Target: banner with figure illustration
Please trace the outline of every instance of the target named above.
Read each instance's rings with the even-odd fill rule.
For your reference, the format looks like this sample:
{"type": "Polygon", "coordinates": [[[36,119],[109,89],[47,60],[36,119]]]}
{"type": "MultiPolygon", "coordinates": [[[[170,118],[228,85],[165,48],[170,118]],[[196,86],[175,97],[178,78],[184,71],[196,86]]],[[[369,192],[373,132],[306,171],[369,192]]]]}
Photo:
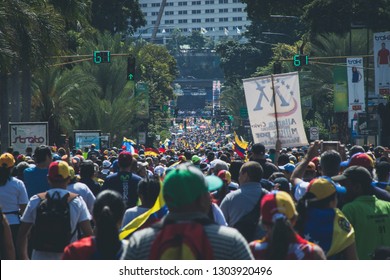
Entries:
{"type": "Polygon", "coordinates": [[[302,146],[308,144],[304,128],[302,119],[299,82],[298,72],[244,79],[243,82],[248,112],[254,143],[260,143],[264,144],[266,148],[274,148],[277,138],[281,140],[282,146],[287,147],[302,146]]]}
{"type": "Polygon", "coordinates": [[[349,106],[348,113],[348,122],[350,128],[352,119],[357,119],[358,113],[365,111],[365,103],[364,80],[363,61],[363,57],[358,57],[354,58],[346,58],[348,81],[348,102],[349,106]]]}

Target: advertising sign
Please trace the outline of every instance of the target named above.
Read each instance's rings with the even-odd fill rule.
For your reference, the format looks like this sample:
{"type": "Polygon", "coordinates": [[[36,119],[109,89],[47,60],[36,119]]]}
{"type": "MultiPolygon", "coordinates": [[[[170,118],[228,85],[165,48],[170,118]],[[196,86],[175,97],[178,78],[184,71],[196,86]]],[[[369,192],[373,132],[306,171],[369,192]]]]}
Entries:
{"type": "Polygon", "coordinates": [[[95,144],[97,150],[101,148],[101,143],[100,139],[101,131],[97,130],[96,131],[92,131],[86,130],[87,131],[78,130],[74,131],[75,147],[77,149],[82,149],[86,147],[90,147],[92,145],[90,144],[95,144]]]}
{"type": "Polygon", "coordinates": [[[390,95],[390,31],[387,32],[375,33],[374,32],[373,37],[374,41],[373,46],[374,57],[375,75],[375,95],[390,95]]]}
{"type": "Polygon", "coordinates": [[[48,122],[9,122],[9,146],[13,147],[14,151],[18,151],[21,153],[25,153],[26,147],[31,147],[34,151],[36,147],[42,145],[49,145],[48,134],[48,122]]]}
{"type": "Polygon", "coordinates": [[[348,87],[348,124],[350,125],[352,124],[351,119],[357,119],[357,114],[365,111],[365,103],[364,84],[363,57],[359,57],[357,58],[347,58],[346,61],[347,65],[348,87]]]}

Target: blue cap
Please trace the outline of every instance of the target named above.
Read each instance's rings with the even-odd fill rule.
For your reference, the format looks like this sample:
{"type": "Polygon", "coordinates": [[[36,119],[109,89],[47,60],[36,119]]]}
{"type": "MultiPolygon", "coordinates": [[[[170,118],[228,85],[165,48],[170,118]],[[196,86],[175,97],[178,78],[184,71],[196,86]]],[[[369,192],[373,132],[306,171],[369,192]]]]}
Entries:
{"type": "Polygon", "coordinates": [[[278,166],[279,169],[282,170],[289,172],[293,172],[294,168],[295,170],[295,165],[290,163],[288,163],[282,166],[278,166]]]}

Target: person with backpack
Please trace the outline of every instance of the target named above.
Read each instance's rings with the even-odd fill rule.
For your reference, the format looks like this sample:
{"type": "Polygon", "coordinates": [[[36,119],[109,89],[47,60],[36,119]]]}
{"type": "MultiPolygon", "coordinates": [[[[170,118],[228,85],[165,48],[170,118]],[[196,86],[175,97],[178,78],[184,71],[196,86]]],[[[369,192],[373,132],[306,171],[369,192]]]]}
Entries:
{"type": "Polygon", "coordinates": [[[97,197],[93,209],[93,219],[95,226],[95,235],[86,237],[72,243],[65,248],[62,258],[64,260],[112,260],[119,259],[123,252],[124,248],[127,244],[127,240],[119,241],[119,228],[124,214],[125,208],[121,195],[117,192],[110,190],[104,190],[97,197]]]}
{"type": "Polygon", "coordinates": [[[266,231],[266,235],[263,239],[252,241],[249,246],[256,260],[303,260],[326,259],[325,254],[319,246],[302,238],[293,228],[298,215],[292,198],[288,193],[281,191],[274,191],[264,196],[261,201],[261,222],[266,231]]]}
{"type": "Polygon", "coordinates": [[[209,191],[222,187],[222,180],[215,176],[205,177],[201,171],[190,163],[184,163],[168,173],[163,182],[163,196],[169,212],[161,221],[148,228],[136,232],[129,238],[129,244],[124,253],[123,258],[140,260],[153,259],[205,259],[223,260],[221,259],[244,260],[253,259],[247,243],[242,235],[235,229],[215,224],[207,215],[210,208],[210,198],[209,191]]]}
{"type": "Polygon", "coordinates": [[[57,161],[50,164],[47,178],[51,187],[51,189],[46,192],[35,195],[31,198],[22,217],[17,242],[17,248],[20,258],[25,259],[29,259],[27,248],[27,240],[30,230],[34,224],[34,228],[31,240],[33,249],[31,258],[43,260],[61,259],[65,246],[74,241],[78,238],[77,234],[78,228],[86,236],[92,235],[92,230],[90,221],[91,217],[85,202],[79,195],[67,191],[67,187],[70,180],[70,172],[69,165],[63,161],[57,161]]]}
{"type": "Polygon", "coordinates": [[[258,226],[257,226],[260,215],[260,201],[263,195],[269,192],[263,188],[260,182],[263,175],[263,170],[260,164],[254,161],[250,161],[243,164],[240,170],[239,177],[240,188],[238,190],[228,193],[223,200],[220,206],[221,209],[229,226],[236,228],[245,237],[248,242],[254,240],[257,235],[258,226]]]}

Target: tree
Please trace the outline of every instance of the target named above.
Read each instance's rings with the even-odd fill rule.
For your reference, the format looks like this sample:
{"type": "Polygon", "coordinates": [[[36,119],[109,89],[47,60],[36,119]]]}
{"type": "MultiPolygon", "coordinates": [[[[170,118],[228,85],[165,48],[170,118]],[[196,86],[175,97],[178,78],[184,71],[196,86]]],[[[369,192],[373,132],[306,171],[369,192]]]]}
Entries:
{"type": "Polygon", "coordinates": [[[140,27],[145,25],[146,23],[144,16],[139,4],[139,1],[131,0],[92,0],[92,25],[100,31],[102,32],[107,31],[111,33],[111,34],[120,33],[127,35],[132,34],[140,27]]]}

